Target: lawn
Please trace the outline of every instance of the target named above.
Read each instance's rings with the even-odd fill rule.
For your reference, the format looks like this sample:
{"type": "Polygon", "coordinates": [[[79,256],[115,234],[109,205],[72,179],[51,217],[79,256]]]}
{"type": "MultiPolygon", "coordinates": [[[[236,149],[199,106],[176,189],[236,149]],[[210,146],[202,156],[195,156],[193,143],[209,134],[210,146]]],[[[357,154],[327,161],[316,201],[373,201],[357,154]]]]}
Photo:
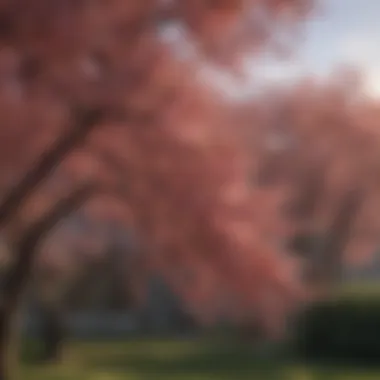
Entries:
{"type": "Polygon", "coordinates": [[[354,281],[345,283],[336,290],[336,295],[339,297],[355,297],[359,298],[368,297],[372,297],[376,298],[380,296],[380,281],[370,280],[364,281],[354,281]]]}
{"type": "Polygon", "coordinates": [[[195,340],[180,341],[156,340],[134,340],[119,342],[71,342],[66,353],[65,364],[58,365],[39,365],[31,359],[29,354],[22,367],[22,379],[35,380],[141,380],[169,379],[188,380],[192,379],[201,380],[243,380],[248,379],[271,380],[365,380],[380,379],[380,370],[367,371],[358,369],[320,368],[311,368],[304,365],[270,359],[255,359],[251,349],[246,346],[195,340]]]}

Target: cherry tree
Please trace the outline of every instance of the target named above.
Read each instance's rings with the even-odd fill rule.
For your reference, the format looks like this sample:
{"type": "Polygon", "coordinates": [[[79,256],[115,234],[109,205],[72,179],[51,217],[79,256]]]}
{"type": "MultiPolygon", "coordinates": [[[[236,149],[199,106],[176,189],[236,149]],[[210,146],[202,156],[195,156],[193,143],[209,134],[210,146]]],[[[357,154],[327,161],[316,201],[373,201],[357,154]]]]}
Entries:
{"type": "Polygon", "coordinates": [[[81,208],[92,217],[107,219],[121,218],[127,220],[148,243],[150,270],[160,271],[200,318],[207,320],[221,312],[233,318],[247,318],[254,311],[264,326],[273,331],[280,327],[284,315],[291,309],[297,294],[297,286],[293,280],[293,265],[261,233],[262,227],[260,215],[267,215],[267,192],[252,191],[246,180],[248,158],[236,137],[236,126],[226,122],[223,98],[202,75],[202,67],[238,68],[241,59],[253,45],[257,51],[281,47],[280,33],[293,31],[311,7],[307,0],[243,1],[159,0],[96,2],[75,2],[67,0],[37,0],[32,3],[25,0],[0,1],[0,107],[2,116],[0,165],[1,183],[0,223],[12,253],[12,264],[4,283],[0,322],[0,378],[6,378],[12,366],[9,357],[17,323],[15,315],[27,285],[38,249],[53,227],[70,214],[81,208]],[[170,27],[182,33],[181,49],[166,43],[163,37],[170,27]]]}
{"type": "MultiPolygon", "coordinates": [[[[270,95],[271,103],[264,98],[251,109],[247,107],[246,114],[247,120],[252,120],[254,112],[260,111],[260,127],[256,127],[257,145],[261,145],[262,158],[258,181],[286,188],[289,196],[288,205],[285,211],[295,231],[289,248],[299,252],[306,260],[306,278],[315,286],[330,289],[340,278],[344,262],[356,263],[358,258],[364,260],[374,253],[379,243],[378,190],[379,182],[378,157],[379,135],[377,125],[379,106],[376,100],[365,97],[359,72],[341,69],[339,76],[334,73],[323,81],[313,79],[305,80],[288,90],[282,90],[270,95]],[[283,143],[273,145],[273,138],[283,143]]],[[[256,114],[254,121],[259,119],[256,114]]]]}

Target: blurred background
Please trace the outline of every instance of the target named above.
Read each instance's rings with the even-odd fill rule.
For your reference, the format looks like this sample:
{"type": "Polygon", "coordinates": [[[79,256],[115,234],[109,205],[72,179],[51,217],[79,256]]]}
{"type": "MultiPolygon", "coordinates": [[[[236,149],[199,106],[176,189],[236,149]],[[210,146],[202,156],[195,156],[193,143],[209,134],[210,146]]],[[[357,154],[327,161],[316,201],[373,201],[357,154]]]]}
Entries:
{"type": "Polygon", "coordinates": [[[380,379],[380,108],[380,25],[380,3],[373,0],[199,0],[135,1],[3,0],[0,9],[0,380],[17,379],[65,380],[236,379],[323,380],[380,379]]]}

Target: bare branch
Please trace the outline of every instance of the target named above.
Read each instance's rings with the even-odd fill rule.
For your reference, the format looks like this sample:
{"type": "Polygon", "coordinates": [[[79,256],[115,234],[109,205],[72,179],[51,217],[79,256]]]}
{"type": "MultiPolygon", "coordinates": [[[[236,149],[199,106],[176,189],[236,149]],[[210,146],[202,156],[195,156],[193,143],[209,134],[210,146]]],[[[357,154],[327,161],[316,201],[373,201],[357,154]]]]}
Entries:
{"type": "Polygon", "coordinates": [[[104,111],[99,108],[94,110],[78,111],[74,116],[76,121],[72,128],[58,139],[39,159],[33,167],[25,176],[17,186],[9,191],[0,204],[0,226],[4,226],[12,215],[21,207],[25,198],[36,189],[36,188],[54,169],[65,157],[71,151],[79,145],[84,142],[86,137],[104,116],[104,111]]]}

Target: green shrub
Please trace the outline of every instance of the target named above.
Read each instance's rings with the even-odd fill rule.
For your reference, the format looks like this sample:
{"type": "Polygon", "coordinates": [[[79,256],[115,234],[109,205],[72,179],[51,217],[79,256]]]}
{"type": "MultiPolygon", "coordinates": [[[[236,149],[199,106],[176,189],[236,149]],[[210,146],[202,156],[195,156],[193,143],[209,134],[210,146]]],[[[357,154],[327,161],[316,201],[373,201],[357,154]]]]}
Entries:
{"type": "Polygon", "coordinates": [[[295,346],[297,354],[310,359],[337,360],[354,363],[364,362],[371,363],[379,362],[380,354],[380,296],[360,297],[349,295],[341,297],[312,306],[303,314],[296,324],[296,333],[295,346]]]}

